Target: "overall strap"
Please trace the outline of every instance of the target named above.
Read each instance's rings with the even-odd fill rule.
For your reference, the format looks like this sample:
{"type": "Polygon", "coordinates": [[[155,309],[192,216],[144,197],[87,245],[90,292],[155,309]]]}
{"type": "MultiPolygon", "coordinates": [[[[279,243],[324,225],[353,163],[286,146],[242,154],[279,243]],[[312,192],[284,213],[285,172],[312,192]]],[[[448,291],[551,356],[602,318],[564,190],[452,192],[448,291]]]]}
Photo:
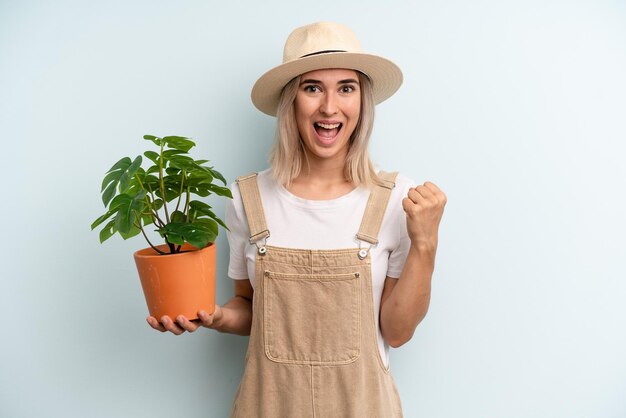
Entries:
{"type": "Polygon", "coordinates": [[[253,173],[246,176],[237,177],[237,182],[239,187],[251,235],[249,239],[251,244],[255,243],[270,236],[269,230],[268,230],[257,182],[257,173],[253,173]]]}
{"type": "Polygon", "coordinates": [[[395,186],[395,180],[398,174],[397,172],[389,173],[380,171],[377,176],[383,181],[384,185],[377,185],[372,191],[369,196],[364,215],[358,232],[356,236],[359,240],[367,242],[375,246],[378,242],[378,235],[392,190],[395,186]]]}

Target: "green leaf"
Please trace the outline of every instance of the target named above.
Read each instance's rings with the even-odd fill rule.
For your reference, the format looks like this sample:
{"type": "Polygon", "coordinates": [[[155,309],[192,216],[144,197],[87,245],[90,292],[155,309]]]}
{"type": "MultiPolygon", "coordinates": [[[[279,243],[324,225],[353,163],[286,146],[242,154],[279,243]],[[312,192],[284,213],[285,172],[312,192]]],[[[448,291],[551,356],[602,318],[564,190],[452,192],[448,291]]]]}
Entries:
{"type": "Polygon", "coordinates": [[[115,219],[115,226],[118,231],[125,233],[129,232],[135,220],[134,212],[133,214],[132,209],[132,196],[125,194],[123,194],[116,197],[119,200],[116,202],[118,210],[115,219]]]}
{"type": "Polygon", "coordinates": [[[122,206],[130,204],[133,198],[133,196],[127,193],[126,193],[116,196],[111,202],[111,203],[109,207],[110,211],[116,211],[122,206]]]}
{"type": "Polygon", "coordinates": [[[134,190],[135,192],[139,189],[143,189],[142,185],[143,185],[146,175],[147,175],[145,170],[141,167],[139,167],[132,178],[131,177],[130,185],[128,190],[134,190]]]}
{"type": "Polygon", "coordinates": [[[196,222],[192,224],[186,224],[184,228],[184,236],[186,241],[198,248],[204,248],[209,242],[213,242],[215,239],[217,234],[209,228],[196,222]]]}
{"type": "Polygon", "coordinates": [[[149,225],[154,223],[154,219],[151,214],[142,214],[141,219],[142,225],[145,226],[149,225]]]}
{"type": "Polygon", "coordinates": [[[124,193],[128,188],[131,180],[140,167],[142,160],[142,156],[137,156],[135,159],[125,172],[122,173],[119,180],[119,189],[120,193],[124,193]]]}
{"type": "Polygon", "coordinates": [[[183,245],[185,241],[183,237],[183,231],[181,227],[186,224],[178,223],[170,223],[164,226],[166,227],[160,229],[161,236],[167,236],[167,240],[171,243],[178,245],[183,245]]]}
{"type": "Polygon", "coordinates": [[[200,216],[206,216],[215,221],[225,229],[229,230],[225,223],[212,211],[210,206],[206,203],[199,201],[195,200],[190,202],[190,214],[194,222],[197,220],[201,221],[204,219],[200,216]]]}
{"type": "Polygon", "coordinates": [[[156,210],[160,210],[163,206],[164,203],[162,199],[156,199],[153,203],[153,208],[156,210]]]}
{"type": "Polygon", "coordinates": [[[102,185],[102,200],[106,208],[116,194],[118,188],[120,193],[124,193],[130,185],[130,181],[135,173],[139,170],[141,162],[141,158],[139,155],[133,162],[129,157],[125,157],[118,161],[107,173],[102,185]]]}
{"type": "Polygon", "coordinates": [[[179,155],[187,154],[187,152],[182,150],[170,149],[168,150],[164,150],[163,152],[163,156],[164,160],[169,160],[172,156],[179,155]]]}
{"type": "Polygon", "coordinates": [[[150,167],[149,167],[147,171],[146,172],[147,174],[151,174],[158,173],[159,171],[159,167],[155,165],[150,167]]]}
{"type": "Polygon", "coordinates": [[[166,202],[170,202],[175,199],[179,196],[178,190],[174,190],[169,188],[166,188],[165,193],[165,200],[166,202]]]}
{"type": "Polygon", "coordinates": [[[207,188],[205,187],[191,187],[190,189],[191,193],[195,194],[201,197],[206,197],[210,195],[211,194],[207,188]]]}
{"type": "Polygon", "coordinates": [[[214,213],[212,211],[208,210],[206,214],[206,216],[208,216],[215,221],[225,229],[229,231],[230,231],[226,224],[214,213]]]}
{"type": "Polygon", "coordinates": [[[168,148],[171,148],[184,151],[184,152],[188,152],[192,147],[196,145],[193,141],[185,137],[177,136],[167,136],[162,138],[166,144],[168,148]]]}
{"type": "Polygon", "coordinates": [[[124,157],[112,166],[110,170],[108,170],[106,175],[102,183],[101,189],[103,202],[106,207],[110,201],[115,195],[117,186],[120,178],[123,172],[125,172],[132,163],[131,159],[128,157],[124,157]]]}
{"type": "Polygon", "coordinates": [[[195,170],[190,173],[189,178],[189,184],[192,185],[197,185],[205,181],[212,184],[214,176],[208,171],[197,171],[195,170]]]}
{"type": "Polygon", "coordinates": [[[115,195],[116,191],[117,182],[110,184],[103,193],[102,196],[102,200],[105,207],[106,207],[111,200],[115,195]]]}
{"type": "Polygon", "coordinates": [[[167,235],[167,239],[170,243],[178,245],[184,245],[185,241],[185,239],[181,236],[177,234],[173,233],[167,235]]]}
{"type": "Polygon", "coordinates": [[[188,234],[185,238],[187,242],[196,247],[201,249],[207,246],[209,243],[214,241],[215,237],[208,233],[201,231],[197,231],[188,234]]]}
{"type": "Polygon", "coordinates": [[[153,162],[153,163],[158,165],[159,164],[159,160],[160,158],[158,153],[153,151],[148,151],[144,152],[144,156],[145,156],[153,162]]]}
{"type": "Polygon", "coordinates": [[[204,202],[196,200],[192,200],[189,204],[190,208],[191,208],[198,211],[207,210],[211,209],[211,206],[204,202]]]}
{"type": "Polygon", "coordinates": [[[184,223],[186,220],[186,214],[179,210],[173,212],[170,216],[170,221],[173,223],[184,223]]]}
{"type": "Polygon", "coordinates": [[[91,225],[91,230],[95,229],[95,228],[101,224],[113,215],[116,212],[110,210],[95,220],[91,225]]]}
{"type": "Polygon", "coordinates": [[[161,139],[155,136],[151,135],[145,135],[142,137],[146,140],[150,140],[151,141],[158,146],[162,145],[161,144],[161,139]]]}
{"type": "Polygon", "coordinates": [[[144,186],[148,191],[152,190],[153,191],[158,189],[160,185],[160,182],[157,176],[151,175],[146,175],[142,181],[144,186]]]}
{"type": "Polygon", "coordinates": [[[203,219],[198,219],[192,224],[196,227],[204,230],[211,233],[213,236],[212,240],[214,240],[216,236],[217,238],[218,232],[218,227],[217,223],[213,220],[212,219],[202,218],[203,219]]]}
{"type": "MultiPolygon", "coordinates": [[[[102,182],[101,191],[101,192],[104,191],[111,182],[116,179],[119,178],[119,173],[116,171],[111,171],[106,174],[102,182]]],[[[132,162],[129,157],[128,160],[131,164],[132,162]]]]}
{"type": "Polygon", "coordinates": [[[227,185],[227,182],[223,175],[219,172],[211,167],[210,169],[209,169],[213,176],[214,177],[218,179],[225,185],[227,185]]]}
{"type": "Polygon", "coordinates": [[[203,248],[210,242],[214,242],[216,235],[217,225],[212,226],[207,222],[182,223],[178,222],[176,223],[172,222],[164,227],[162,233],[167,235],[167,240],[175,244],[180,245],[186,241],[198,248],[203,248]]]}
{"type": "Polygon", "coordinates": [[[115,228],[122,234],[129,234],[136,221],[138,216],[142,213],[145,205],[145,191],[134,196],[132,196],[125,194],[118,196],[120,199],[118,203],[118,211],[115,218],[115,228]]]}
{"type": "Polygon", "coordinates": [[[115,220],[111,220],[101,231],[99,235],[100,243],[102,243],[108,239],[116,233],[117,231],[115,227],[115,220]]]}
{"type": "Polygon", "coordinates": [[[169,167],[165,169],[165,173],[170,176],[174,176],[179,177],[180,175],[181,169],[179,168],[169,167]]]}
{"type": "Polygon", "coordinates": [[[183,170],[189,171],[194,170],[197,166],[192,158],[187,156],[181,155],[172,156],[169,160],[169,167],[177,168],[183,170]]]}
{"type": "Polygon", "coordinates": [[[133,225],[128,233],[120,232],[122,231],[119,232],[123,239],[126,240],[140,234],[141,230],[137,226],[133,225]]]}
{"type": "Polygon", "coordinates": [[[132,162],[130,158],[128,157],[123,157],[108,170],[107,173],[121,169],[124,169],[128,167],[132,162]]]}
{"type": "Polygon", "coordinates": [[[228,197],[232,199],[232,194],[230,190],[226,187],[218,186],[214,184],[208,184],[204,181],[200,183],[200,184],[205,187],[210,191],[220,196],[224,196],[228,197]]]}

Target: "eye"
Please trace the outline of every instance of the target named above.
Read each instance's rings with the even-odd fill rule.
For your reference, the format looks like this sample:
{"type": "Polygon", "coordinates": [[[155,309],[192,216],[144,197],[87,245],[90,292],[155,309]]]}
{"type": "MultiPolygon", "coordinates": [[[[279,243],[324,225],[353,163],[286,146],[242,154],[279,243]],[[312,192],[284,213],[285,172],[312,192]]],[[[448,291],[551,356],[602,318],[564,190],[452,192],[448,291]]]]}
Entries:
{"type": "Polygon", "coordinates": [[[351,93],[355,91],[356,90],[354,86],[352,85],[345,85],[341,87],[340,91],[343,93],[351,93]]]}
{"type": "Polygon", "coordinates": [[[306,92],[314,93],[319,92],[321,92],[321,90],[319,86],[310,84],[311,85],[305,85],[303,90],[306,92]]]}

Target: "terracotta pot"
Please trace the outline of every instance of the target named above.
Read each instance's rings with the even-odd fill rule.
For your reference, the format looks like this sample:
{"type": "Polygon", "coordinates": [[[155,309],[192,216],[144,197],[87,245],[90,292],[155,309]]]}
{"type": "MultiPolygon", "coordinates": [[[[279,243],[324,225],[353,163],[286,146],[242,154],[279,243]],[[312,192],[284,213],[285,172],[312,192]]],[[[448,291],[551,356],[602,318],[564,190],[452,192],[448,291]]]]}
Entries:
{"type": "MultiPolygon", "coordinates": [[[[160,320],[163,315],[167,315],[174,320],[177,316],[182,314],[189,319],[197,319],[197,312],[202,309],[211,314],[215,308],[216,247],[213,243],[201,250],[187,244],[181,248],[184,252],[176,254],[160,255],[150,247],[135,252],[134,257],[150,315],[160,320]]],[[[169,251],[167,245],[156,246],[163,251],[169,251]]]]}

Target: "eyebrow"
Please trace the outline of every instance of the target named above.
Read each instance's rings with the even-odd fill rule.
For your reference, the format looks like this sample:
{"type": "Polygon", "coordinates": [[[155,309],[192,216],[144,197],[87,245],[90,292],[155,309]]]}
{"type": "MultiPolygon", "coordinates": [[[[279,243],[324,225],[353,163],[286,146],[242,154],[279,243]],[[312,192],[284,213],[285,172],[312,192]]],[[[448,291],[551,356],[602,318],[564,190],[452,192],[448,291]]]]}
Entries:
{"type": "MultiPolygon", "coordinates": [[[[302,81],[301,81],[300,85],[307,84],[323,84],[322,81],[313,79],[306,79],[302,81]]],[[[354,79],[343,79],[345,80],[341,80],[336,84],[348,84],[353,83],[358,85],[359,84],[358,80],[354,79]]]]}

